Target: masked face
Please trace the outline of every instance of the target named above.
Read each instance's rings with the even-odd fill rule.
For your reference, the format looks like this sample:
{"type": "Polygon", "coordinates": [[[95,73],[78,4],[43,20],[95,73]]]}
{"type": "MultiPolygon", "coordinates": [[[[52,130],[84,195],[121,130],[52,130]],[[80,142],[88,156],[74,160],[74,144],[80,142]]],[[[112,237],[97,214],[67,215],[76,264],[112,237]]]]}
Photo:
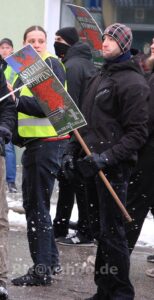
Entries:
{"type": "Polygon", "coordinates": [[[55,51],[56,55],[60,58],[64,58],[64,56],[65,56],[67,52],[70,47],[69,45],[61,42],[57,42],[57,40],[54,44],[55,51]]]}

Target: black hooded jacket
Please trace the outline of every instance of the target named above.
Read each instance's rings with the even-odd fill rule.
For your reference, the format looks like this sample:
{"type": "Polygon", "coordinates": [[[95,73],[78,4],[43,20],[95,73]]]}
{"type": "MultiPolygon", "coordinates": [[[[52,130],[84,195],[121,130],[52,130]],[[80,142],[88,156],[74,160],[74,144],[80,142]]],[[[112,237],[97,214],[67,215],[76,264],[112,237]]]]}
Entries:
{"type": "MultiPolygon", "coordinates": [[[[3,156],[5,155],[5,143],[7,143],[11,140],[17,118],[17,114],[15,104],[11,96],[8,97],[4,99],[5,100],[0,101],[0,155],[3,156]]],[[[7,87],[6,80],[3,71],[2,67],[3,68],[2,64],[0,64],[0,98],[2,98],[9,93],[9,91],[7,87]]]]}
{"type": "MultiPolygon", "coordinates": [[[[10,96],[1,101],[0,102],[0,128],[1,126],[7,129],[11,132],[13,132],[15,125],[16,120],[17,118],[17,114],[15,104],[11,96],[10,96]]],[[[2,66],[0,66],[0,98],[1,98],[7,94],[9,93],[9,91],[7,87],[6,80],[4,74],[2,70],[2,66]]],[[[8,140],[5,141],[8,142],[8,140]]]]}
{"type": "Polygon", "coordinates": [[[141,72],[139,65],[132,59],[121,63],[105,64],[102,69],[99,75],[89,82],[84,94],[82,108],[81,110],[84,115],[88,125],[81,128],[80,132],[85,141],[90,149],[91,152],[96,152],[98,153],[105,152],[111,165],[117,164],[121,161],[131,161],[136,160],[136,153],[144,144],[148,136],[148,128],[147,124],[148,120],[148,107],[147,103],[149,99],[150,91],[148,86],[141,72]]]}
{"type": "Polygon", "coordinates": [[[68,92],[79,108],[81,107],[80,98],[81,100],[82,95],[85,85],[85,80],[88,79],[96,73],[96,67],[95,67],[93,62],[92,61],[92,56],[90,48],[88,44],[79,41],[69,48],[65,56],[62,60],[65,66],[66,70],[66,76],[67,82],[68,92]]]}
{"type": "Polygon", "coordinates": [[[151,91],[149,105],[149,124],[148,122],[149,128],[149,138],[147,144],[152,146],[153,148],[154,146],[154,69],[153,69],[148,81],[150,88],[151,91]]]}

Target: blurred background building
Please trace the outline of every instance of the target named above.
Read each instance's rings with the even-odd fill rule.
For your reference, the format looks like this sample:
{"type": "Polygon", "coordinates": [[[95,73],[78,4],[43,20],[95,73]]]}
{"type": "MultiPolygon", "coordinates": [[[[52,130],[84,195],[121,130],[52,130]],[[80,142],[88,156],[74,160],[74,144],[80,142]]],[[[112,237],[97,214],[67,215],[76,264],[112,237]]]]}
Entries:
{"type": "MultiPolygon", "coordinates": [[[[23,34],[26,28],[32,25],[41,25],[46,29],[48,37],[48,50],[54,52],[53,44],[55,32],[60,28],[66,26],[79,26],[70,10],[66,4],[69,3],[85,7],[89,10],[103,32],[105,27],[114,22],[121,22],[131,27],[134,36],[133,47],[141,50],[148,55],[150,44],[154,35],[154,24],[153,20],[154,4],[154,0],[25,0],[4,0],[6,1],[0,0],[0,18],[1,22],[0,31],[0,39],[7,37],[13,41],[15,51],[20,49],[23,44],[23,34]]],[[[19,161],[21,151],[17,148],[17,161],[19,161]]]]}
{"type": "Polygon", "coordinates": [[[154,0],[55,0],[13,0],[0,0],[0,17],[1,21],[0,38],[7,37],[11,38],[14,41],[15,49],[18,49],[22,47],[22,43],[23,33],[27,27],[36,24],[44,26],[48,34],[48,46],[49,50],[53,50],[53,46],[54,34],[60,27],[74,25],[78,26],[72,14],[66,4],[71,3],[77,5],[86,7],[93,16],[102,30],[111,23],[116,22],[121,22],[126,24],[132,28],[134,36],[134,41],[133,46],[145,51],[148,51],[148,46],[154,34],[154,24],[153,20],[154,4],[154,0]]]}
{"type": "Polygon", "coordinates": [[[154,0],[85,0],[87,1],[78,0],[70,1],[66,0],[62,2],[61,19],[61,26],[64,26],[67,22],[67,24],[72,21],[72,17],[73,16],[69,17],[70,11],[69,13],[68,9],[65,4],[70,3],[86,7],[90,12],[93,16],[99,25],[102,30],[107,26],[112,23],[116,22],[120,22],[130,26],[133,32],[134,39],[133,44],[133,48],[138,48],[148,54],[149,49],[149,45],[151,41],[154,36],[154,24],[153,20],[154,6],[154,0]]]}

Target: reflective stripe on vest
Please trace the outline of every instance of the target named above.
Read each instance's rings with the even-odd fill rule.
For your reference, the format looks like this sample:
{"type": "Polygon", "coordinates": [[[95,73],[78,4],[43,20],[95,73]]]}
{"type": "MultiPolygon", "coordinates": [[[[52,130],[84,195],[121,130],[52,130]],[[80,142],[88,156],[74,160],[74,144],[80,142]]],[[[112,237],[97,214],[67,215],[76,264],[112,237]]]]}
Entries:
{"type": "Polygon", "coordinates": [[[53,126],[51,126],[51,124],[48,118],[36,118],[32,116],[28,116],[28,115],[22,113],[18,113],[18,132],[22,138],[23,137],[29,138],[36,137],[53,137],[57,136],[56,132],[53,126]]]}

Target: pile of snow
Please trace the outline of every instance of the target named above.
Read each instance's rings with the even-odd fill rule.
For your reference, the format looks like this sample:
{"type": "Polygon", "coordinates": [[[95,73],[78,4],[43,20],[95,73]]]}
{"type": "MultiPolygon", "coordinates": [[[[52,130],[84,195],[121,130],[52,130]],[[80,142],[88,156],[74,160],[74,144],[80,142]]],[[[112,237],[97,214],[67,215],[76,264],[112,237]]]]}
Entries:
{"type": "Polygon", "coordinates": [[[146,219],[145,218],[144,224],[142,228],[142,230],[137,243],[137,246],[153,247],[154,249],[154,219],[151,213],[149,213],[146,219]]]}
{"type": "MultiPolygon", "coordinates": [[[[21,193],[13,194],[9,194],[8,192],[7,196],[7,200],[9,208],[9,212],[8,217],[9,219],[10,229],[16,231],[26,229],[26,220],[24,211],[22,207],[22,197],[21,193]]],[[[75,204],[73,208],[72,213],[71,220],[73,221],[77,221],[78,219],[78,214],[77,205],[75,204]]],[[[51,206],[50,212],[51,214],[52,220],[54,219],[56,212],[56,203],[52,203],[51,206]]]]}
{"type": "MultiPolygon", "coordinates": [[[[9,208],[9,217],[10,229],[13,230],[25,230],[26,228],[26,222],[25,215],[22,211],[22,197],[20,192],[17,196],[17,194],[7,194],[7,199],[9,208]],[[17,211],[19,207],[19,212],[16,212],[17,211]],[[15,211],[11,210],[14,209],[15,211]]],[[[149,213],[146,219],[145,220],[142,230],[137,243],[137,246],[153,247],[154,249],[154,221],[153,216],[149,213]]],[[[76,203],[73,208],[71,219],[73,221],[77,221],[78,217],[78,212],[76,203]]],[[[53,221],[56,211],[56,203],[52,203],[51,205],[51,209],[50,211],[52,219],[53,221]]]]}

